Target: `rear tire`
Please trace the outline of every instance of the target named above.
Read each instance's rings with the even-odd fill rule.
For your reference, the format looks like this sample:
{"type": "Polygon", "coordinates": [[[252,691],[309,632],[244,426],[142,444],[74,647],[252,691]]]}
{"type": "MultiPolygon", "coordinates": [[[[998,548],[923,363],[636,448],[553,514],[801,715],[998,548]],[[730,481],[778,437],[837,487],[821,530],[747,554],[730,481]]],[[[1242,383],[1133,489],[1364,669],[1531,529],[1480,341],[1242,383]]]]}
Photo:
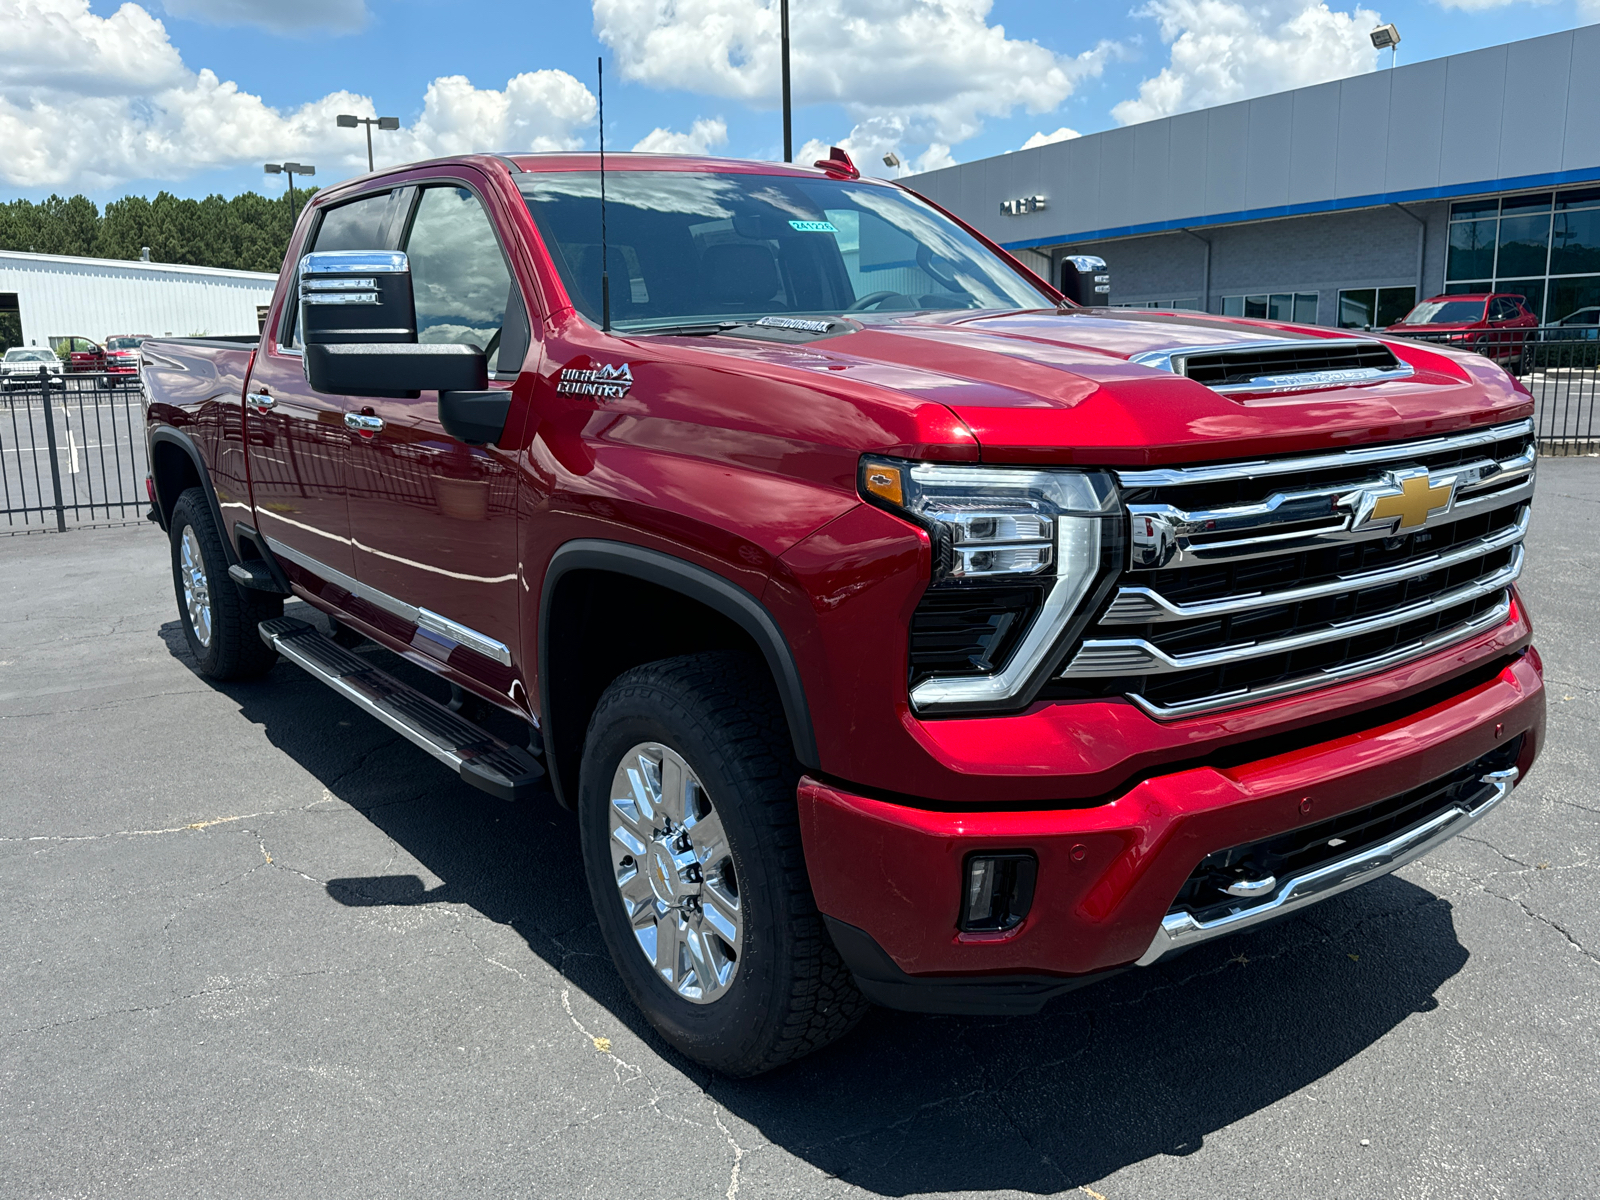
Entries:
{"type": "Polygon", "coordinates": [[[765,671],[741,654],[705,653],[654,662],[624,673],[604,692],[590,721],[581,768],[578,810],[585,868],[600,929],[621,978],[646,1018],[667,1041],[691,1059],[730,1076],[754,1076],[811,1053],[848,1032],[868,1007],[822,926],[806,873],[794,793],[799,776],[783,712],[765,671]]]}
{"type": "Polygon", "coordinates": [[[265,674],[277,662],[277,651],[262,642],[257,629],[259,622],[283,615],[283,597],[238,586],[227,574],[228,558],[203,489],[196,487],[183,491],[173,509],[170,530],[175,591],[186,641],[202,675],[217,681],[249,679],[265,674]]]}

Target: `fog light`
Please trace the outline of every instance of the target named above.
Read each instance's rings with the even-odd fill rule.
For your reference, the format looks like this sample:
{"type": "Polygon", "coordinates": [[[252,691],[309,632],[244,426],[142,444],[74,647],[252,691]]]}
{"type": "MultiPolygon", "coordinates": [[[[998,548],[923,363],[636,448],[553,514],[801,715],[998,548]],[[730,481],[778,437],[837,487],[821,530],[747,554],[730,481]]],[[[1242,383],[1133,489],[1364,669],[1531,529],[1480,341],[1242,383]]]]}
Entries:
{"type": "Polygon", "coordinates": [[[1037,875],[1037,860],[1029,853],[972,855],[967,861],[962,907],[961,930],[966,931],[1003,931],[1016,927],[1028,913],[1032,903],[1037,875]]]}

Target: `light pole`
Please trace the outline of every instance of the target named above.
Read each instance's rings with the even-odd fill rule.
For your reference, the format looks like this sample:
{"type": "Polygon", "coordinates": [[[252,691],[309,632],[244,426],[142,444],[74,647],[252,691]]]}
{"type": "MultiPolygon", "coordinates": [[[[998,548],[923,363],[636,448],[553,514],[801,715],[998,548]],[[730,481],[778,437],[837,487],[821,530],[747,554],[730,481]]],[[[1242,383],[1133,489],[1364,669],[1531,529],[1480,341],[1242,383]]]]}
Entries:
{"type": "Polygon", "coordinates": [[[793,161],[791,110],[790,41],[789,24],[789,7],[788,0],[780,0],[781,79],[784,156],[786,162],[793,161]]]}
{"type": "Polygon", "coordinates": [[[369,173],[374,170],[372,139],[372,128],[375,124],[381,130],[394,131],[399,129],[399,120],[395,117],[364,118],[353,115],[340,114],[336,118],[337,126],[341,128],[353,128],[363,124],[366,128],[366,135],[369,173]]]}
{"type": "Polygon", "coordinates": [[[1378,26],[1371,32],[1370,39],[1375,49],[1391,48],[1391,70],[1395,66],[1397,59],[1398,45],[1401,41],[1401,37],[1397,28],[1393,23],[1378,26]]]}
{"type": "Polygon", "coordinates": [[[305,177],[315,175],[315,166],[291,162],[279,164],[264,164],[264,171],[268,174],[286,174],[288,178],[288,186],[291,205],[291,233],[297,220],[294,190],[294,177],[297,173],[305,177]]]}

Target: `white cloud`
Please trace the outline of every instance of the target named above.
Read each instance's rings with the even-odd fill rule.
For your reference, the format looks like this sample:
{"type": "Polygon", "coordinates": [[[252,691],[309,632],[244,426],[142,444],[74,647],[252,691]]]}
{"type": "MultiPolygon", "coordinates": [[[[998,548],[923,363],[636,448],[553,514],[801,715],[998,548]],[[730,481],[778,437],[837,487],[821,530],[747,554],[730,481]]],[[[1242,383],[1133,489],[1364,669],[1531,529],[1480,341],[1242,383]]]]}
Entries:
{"type": "Polygon", "coordinates": [[[1368,72],[1375,68],[1377,55],[1368,34],[1382,20],[1377,12],[1363,8],[1339,12],[1306,0],[1259,0],[1249,5],[1232,0],[1152,0],[1135,13],[1156,20],[1162,41],[1171,47],[1169,66],[1142,82],[1138,96],[1113,106],[1113,116],[1123,125],[1368,72]]]}
{"type": "MultiPolygon", "coordinates": [[[[365,169],[365,138],[334,126],[338,112],[375,115],[371,100],[342,90],[283,112],[207,70],[191,71],[171,44],[162,23],[131,2],[104,19],[90,12],[87,0],[0,0],[0,148],[0,180],[17,187],[104,188],[133,179],[180,179],[206,169],[233,168],[282,159],[308,160],[319,167],[318,182],[331,181],[365,169]]],[[[426,90],[421,114],[412,126],[376,136],[379,160],[392,163],[476,150],[546,150],[578,148],[595,115],[595,101],[588,89],[564,71],[544,70],[517,75],[502,90],[478,89],[462,76],[439,77],[426,90]]]]}
{"type": "Polygon", "coordinates": [[[218,25],[252,25],[277,32],[294,33],[322,30],[337,32],[352,32],[365,26],[370,15],[363,0],[207,0],[162,0],[162,7],[170,16],[195,19],[218,25]]]}
{"type": "Polygon", "coordinates": [[[725,145],[728,141],[727,123],[720,118],[706,119],[702,118],[694,120],[688,132],[677,132],[658,126],[631,148],[637,152],[688,155],[706,155],[713,147],[725,145]]]}
{"type": "Polygon", "coordinates": [[[1064,126],[1051,133],[1037,132],[1027,139],[1021,148],[1026,150],[1050,144],[1079,138],[1081,134],[1077,131],[1064,126]]]}
{"type": "MultiPolygon", "coordinates": [[[[922,159],[940,166],[950,161],[949,148],[979,133],[985,117],[1007,115],[1020,107],[1036,114],[1055,110],[1085,78],[1098,75],[1116,47],[1108,42],[1075,57],[1059,55],[1034,42],[1007,37],[1003,25],[988,23],[993,0],[817,0],[791,7],[793,94],[795,105],[841,104],[855,128],[839,143],[878,167],[883,151],[908,145],[924,147],[922,159]]],[[[721,96],[766,109],[779,104],[778,11],[771,0],[593,0],[596,33],[613,51],[624,77],[653,86],[721,96]]]]}

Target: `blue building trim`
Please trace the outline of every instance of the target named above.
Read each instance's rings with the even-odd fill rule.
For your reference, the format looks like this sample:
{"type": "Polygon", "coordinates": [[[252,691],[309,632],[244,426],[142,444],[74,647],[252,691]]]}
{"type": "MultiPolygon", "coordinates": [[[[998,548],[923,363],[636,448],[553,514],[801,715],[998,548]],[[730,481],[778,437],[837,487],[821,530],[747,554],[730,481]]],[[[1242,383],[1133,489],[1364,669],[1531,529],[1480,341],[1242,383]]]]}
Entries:
{"type": "Polygon", "coordinates": [[[1600,181],[1600,166],[1574,170],[1531,175],[1441,187],[1417,189],[1224,213],[1178,220],[1171,220],[1000,243],[1007,250],[1030,249],[1280,218],[1376,207],[1390,204],[1419,202],[1600,181]]]}

